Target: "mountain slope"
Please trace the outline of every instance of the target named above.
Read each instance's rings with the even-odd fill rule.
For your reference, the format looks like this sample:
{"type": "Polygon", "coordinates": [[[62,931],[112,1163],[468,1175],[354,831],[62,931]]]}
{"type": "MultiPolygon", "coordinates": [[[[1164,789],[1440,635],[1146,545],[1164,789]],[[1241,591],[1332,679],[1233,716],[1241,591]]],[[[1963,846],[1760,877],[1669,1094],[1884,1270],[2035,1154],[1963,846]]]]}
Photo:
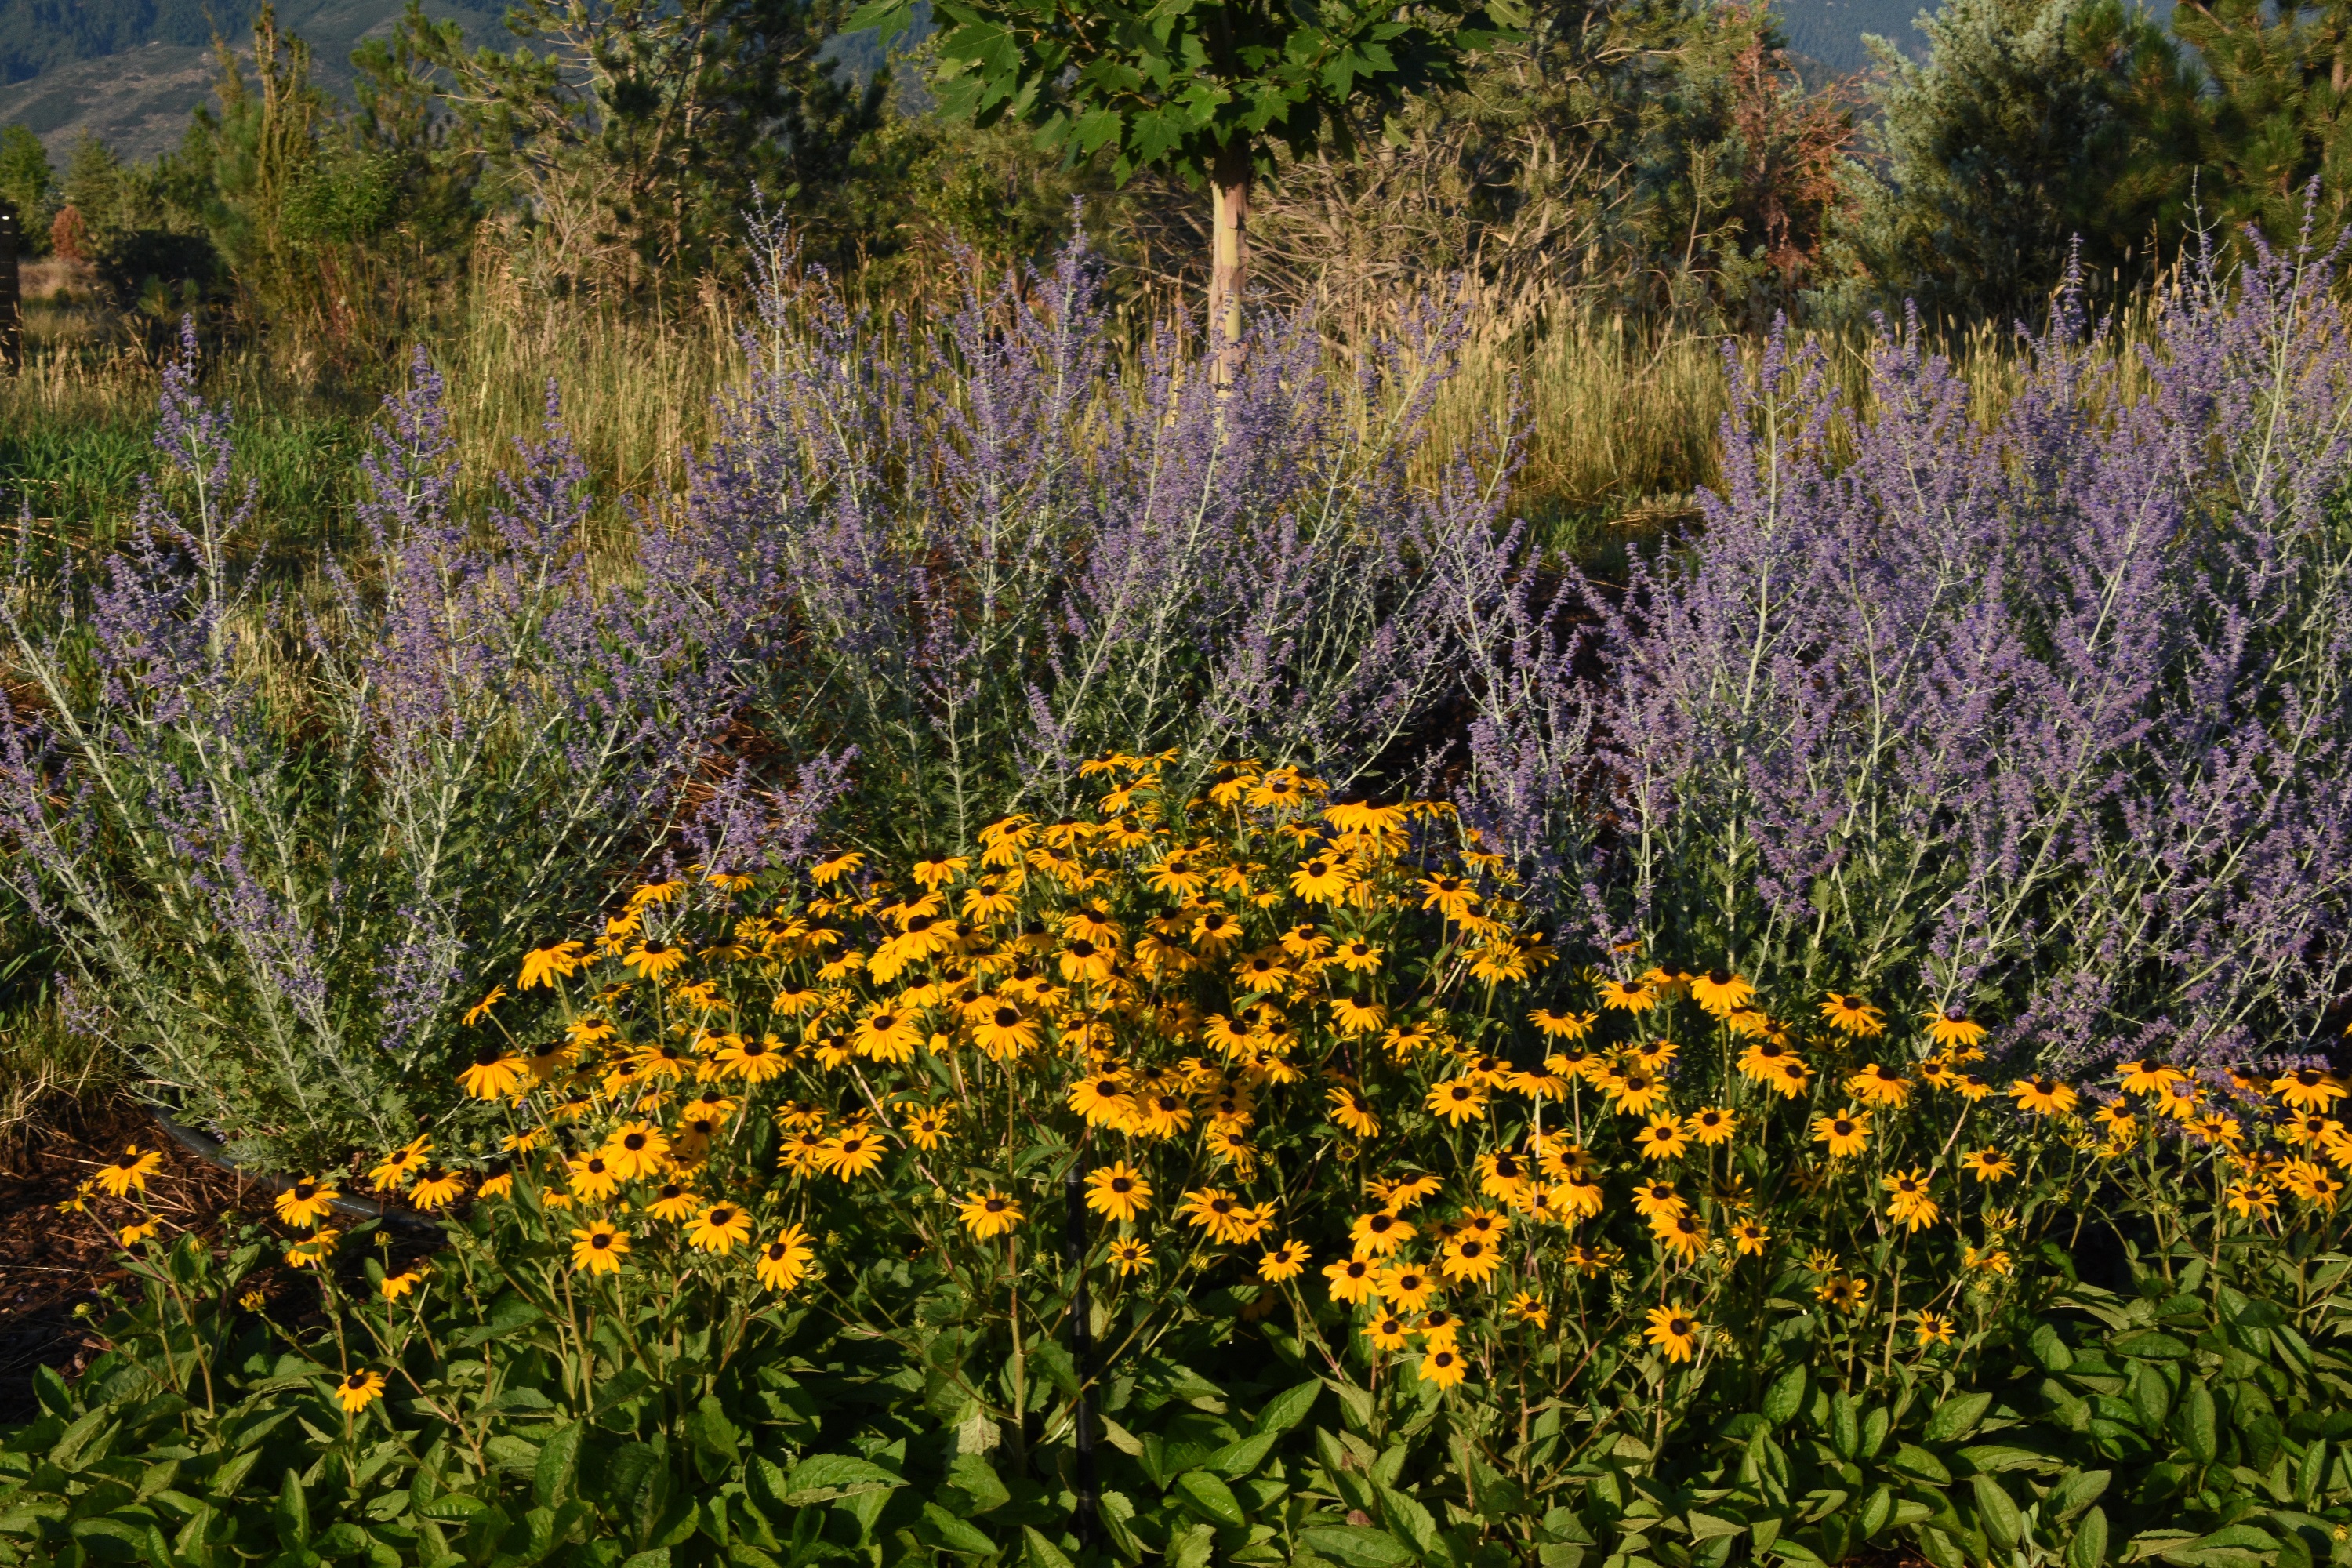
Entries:
{"type": "MultiPolygon", "coordinates": [[[[209,47],[215,32],[245,52],[260,0],[0,0],[0,124],[23,123],[41,137],[57,163],[83,134],[96,135],[127,156],[150,157],[179,142],[191,111],[207,97],[217,72],[209,47]]],[[[278,0],[280,28],[311,44],[315,79],[332,90],[346,91],[352,79],[348,58],[364,37],[388,36],[406,0],[278,0]]],[[[457,19],[476,43],[502,44],[504,0],[425,0],[428,16],[457,19]]]]}

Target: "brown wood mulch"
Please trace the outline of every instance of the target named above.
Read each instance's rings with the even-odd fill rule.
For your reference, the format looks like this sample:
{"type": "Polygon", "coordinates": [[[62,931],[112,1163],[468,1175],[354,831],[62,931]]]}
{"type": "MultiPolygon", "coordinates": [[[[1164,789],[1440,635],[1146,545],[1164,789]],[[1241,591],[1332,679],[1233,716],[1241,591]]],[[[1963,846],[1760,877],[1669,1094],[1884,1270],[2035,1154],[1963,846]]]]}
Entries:
{"type": "Polygon", "coordinates": [[[0,1170],[0,1427],[26,1421],[38,1414],[31,1373],[45,1363],[71,1379],[105,1346],[96,1331],[104,1315],[100,1291],[129,1278],[117,1263],[118,1227],[137,1218],[134,1205],[92,1193],[85,1213],[59,1212],[99,1166],[120,1158],[129,1144],[162,1152],[163,1167],[149,1182],[143,1207],[162,1222],[164,1241],[189,1228],[217,1236],[226,1212],[267,1213],[269,1194],[198,1160],[163,1136],[147,1113],[130,1101],[68,1105],[37,1130],[0,1170]]]}

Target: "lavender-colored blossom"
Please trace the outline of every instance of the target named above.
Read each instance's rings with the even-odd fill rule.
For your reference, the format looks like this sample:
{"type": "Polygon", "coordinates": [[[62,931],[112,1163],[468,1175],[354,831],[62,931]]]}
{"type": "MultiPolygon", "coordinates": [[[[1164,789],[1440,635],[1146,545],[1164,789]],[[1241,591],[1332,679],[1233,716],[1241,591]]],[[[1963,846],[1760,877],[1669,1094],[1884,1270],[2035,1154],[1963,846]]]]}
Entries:
{"type": "Polygon", "coordinates": [[[0,618],[37,695],[0,721],[0,826],[23,851],[12,866],[24,896],[59,939],[77,998],[96,999],[103,1033],[185,1110],[240,1136],[241,1152],[278,1165],[397,1142],[454,1109],[453,1055],[471,1041],[459,1018],[530,946],[582,926],[622,876],[683,844],[715,868],[795,852],[838,782],[838,764],[815,755],[798,784],[755,776],[721,746],[768,652],[760,644],[772,586],[754,549],[720,559],[648,525],[633,561],[602,580],[585,552],[589,478],[551,406],[544,439],[523,445],[484,520],[453,516],[454,450],[437,378],[420,354],[410,388],[386,402],[356,557],[327,564],[313,614],[295,617],[262,595],[247,500],[231,506],[231,423],[195,395],[193,344],[165,374],[161,434],[167,479],[146,487],[126,545],[89,577],[39,584],[24,555],[0,618]]]}
{"type": "Polygon", "coordinates": [[[723,408],[721,437],[691,480],[690,522],[715,553],[756,553],[782,588],[771,731],[803,746],[856,746],[860,807],[853,829],[910,849],[958,842],[1006,809],[1061,811],[1072,799],[1079,763],[1109,751],[1172,754],[1170,781],[1180,788],[1227,756],[1310,763],[1341,788],[1399,779],[1423,745],[1420,733],[1462,689],[1450,627],[1459,603],[1483,617],[1505,590],[1518,537],[1500,522],[1509,454],[1457,465],[1433,487],[1408,475],[1431,437],[1427,412],[1454,343],[1455,323],[1434,313],[1362,355],[1355,386],[1333,384],[1307,320],[1261,321],[1229,386],[1163,334],[1123,374],[1109,360],[1117,336],[1082,247],[1067,250],[1050,271],[972,290],[944,323],[894,356],[877,352],[875,331],[822,287],[794,289],[783,237],[769,235],[749,384],[723,408]]]}
{"type": "Polygon", "coordinates": [[[1959,1009],[1993,1022],[2011,1054],[2071,1068],[2151,1052],[2194,1063],[2292,1058],[2317,1050],[2320,1017],[2352,981],[2352,534],[2342,504],[2352,479],[2352,357],[2326,269],[2309,255],[2263,252],[2233,279],[2201,273],[2144,345],[2121,344],[2068,313],[2023,350],[2023,385],[1990,414],[1947,363],[1890,335],[1873,356],[1866,416],[1840,404],[1816,355],[1776,337],[1751,374],[1734,363],[1735,409],[1724,424],[1724,479],[1696,540],[1635,565],[1621,593],[1576,580],[1549,613],[1594,625],[1586,668],[1556,634],[1522,640],[1504,665],[1516,688],[1473,731],[1467,813],[1508,841],[1559,912],[1609,940],[1638,934],[1660,960],[1743,967],[1804,998],[1828,988],[1867,991],[1898,1011],[1959,1009]]]}

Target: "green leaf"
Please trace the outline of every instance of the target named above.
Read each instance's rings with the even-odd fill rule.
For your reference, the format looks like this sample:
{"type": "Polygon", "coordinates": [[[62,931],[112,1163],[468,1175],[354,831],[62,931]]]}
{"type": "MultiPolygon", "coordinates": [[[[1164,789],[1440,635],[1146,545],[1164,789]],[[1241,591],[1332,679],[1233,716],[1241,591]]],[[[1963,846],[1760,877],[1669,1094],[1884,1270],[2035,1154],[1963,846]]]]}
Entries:
{"type": "Polygon", "coordinates": [[[1993,1395],[1988,1392],[1976,1392],[1954,1395],[1941,1403],[1930,1416],[1923,1432],[1923,1442],[1943,1444],[1958,1442],[1975,1429],[1992,1403],[1993,1395]]]}
{"type": "Polygon", "coordinates": [[[1831,1394],[1828,1408],[1828,1435],[1831,1445],[1841,1458],[1853,1459],[1859,1451],[1860,1434],[1855,1406],[1849,1394],[1843,1388],[1831,1394]]]}
{"type": "Polygon", "coordinates": [[[2118,1336],[2111,1342],[2112,1348],[2117,1354],[2146,1360],[2190,1360],[2195,1352],[2190,1344],[2170,1334],[2157,1330],[2141,1330],[2118,1336]]]}
{"type": "Polygon", "coordinates": [[[866,0],[842,25],[845,31],[859,31],[874,27],[881,32],[883,41],[887,43],[906,31],[912,24],[912,0],[866,0]]]}
{"type": "Polygon", "coordinates": [[[573,1496],[580,1451],[585,1430],[584,1424],[575,1421],[558,1429],[542,1444],[534,1468],[533,1496],[538,1506],[550,1509],[557,1508],[573,1496]]]}
{"type": "Polygon", "coordinates": [[[2024,1536],[2024,1522],[2012,1500],[2000,1483],[1988,1475],[1978,1475],[1971,1479],[1979,1522],[2003,1557],[2015,1552],[2024,1536]]]}
{"type": "Polygon", "coordinates": [[[921,1519],[915,1528],[917,1535],[934,1549],[979,1555],[992,1554],[996,1549],[995,1542],[984,1532],[935,1503],[923,1504],[921,1519]]]}
{"type": "Polygon", "coordinates": [[[301,1479],[295,1470],[289,1468],[285,1471],[280,1495],[274,1510],[274,1522],[280,1541],[289,1552],[299,1552],[309,1545],[311,1531],[306,1494],[301,1479]]]}
{"type": "Polygon", "coordinates": [[[2065,1568],[2102,1568],[2106,1556],[2108,1539],[2108,1523],[2103,1510],[2093,1506],[2084,1516],[2068,1544],[2065,1553],[2065,1568]]]}
{"type": "Polygon", "coordinates": [[[1319,1380],[1303,1384],[1276,1395],[1263,1407],[1254,1424],[1254,1432],[1261,1434],[1278,1434],[1288,1431],[1301,1423],[1311,1411],[1322,1391],[1323,1386],[1319,1380]]]}
{"type": "Polygon", "coordinates": [[[2062,1523],[2081,1513],[2102,1496],[2112,1479],[2112,1470],[2076,1471],[2053,1489],[2048,1498],[2047,1514],[2062,1523]]]}
{"type": "Polygon", "coordinates": [[[1029,1568],[1075,1568],[1072,1559],[1053,1542],[1034,1527],[1023,1525],[1024,1560],[1029,1568]]]}
{"type": "Polygon", "coordinates": [[[1696,1542],[1743,1533],[1747,1527],[1739,1521],[1705,1513],[1694,1509],[1688,1511],[1685,1517],[1691,1539],[1696,1542]]]}
{"type": "Polygon", "coordinates": [[[1870,1495],[1864,1506],[1860,1515],[1861,1533],[1864,1540],[1875,1536],[1886,1524],[1893,1512],[1893,1494],[1891,1487],[1882,1483],[1870,1495]]]}
{"type": "Polygon", "coordinates": [[[2173,1432],[2183,1451],[2197,1464],[2210,1464],[2218,1455],[2217,1415],[2215,1402],[2209,1388],[2200,1381],[2190,1381],[2184,1389],[2174,1412],[2173,1432]]]}
{"type": "Polygon", "coordinates": [[[1803,1403],[1807,1381],[1807,1369],[1801,1364],[1789,1368],[1771,1384],[1763,1397],[1760,1412],[1767,1422],[1774,1426],[1783,1425],[1794,1416],[1803,1403]]]}
{"type": "Polygon", "coordinates": [[[992,1511],[1012,1501],[1012,1494],[983,1454],[977,1452],[959,1454],[949,1468],[941,1500],[963,1518],[992,1511]]]}
{"type": "Polygon", "coordinates": [[[1176,1478],[1171,1489],[1179,1500],[1208,1522],[1236,1527],[1245,1525],[1246,1519],[1237,1500],[1223,1480],[1206,1470],[1192,1469],[1176,1478]]]}
{"type": "Polygon", "coordinates": [[[2001,1444],[1968,1445],[1958,1449],[1956,1457],[1966,1463],[1973,1471],[1990,1474],[2029,1469],[2059,1469],[2064,1467],[2065,1461],[2039,1450],[2001,1444]]]}
{"type": "Polygon", "coordinates": [[[845,1455],[818,1455],[800,1461],[789,1473],[780,1502],[786,1509],[806,1508],[846,1497],[898,1488],[907,1483],[900,1478],[866,1460],[845,1455]]]}
{"type": "Polygon", "coordinates": [[[1386,1531],[1360,1526],[1342,1525],[1309,1527],[1297,1532],[1298,1542],[1317,1553],[1353,1568],[1408,1568],[1418,1562],[1417,1554],[1386,1531]]]}
{"type": "Polygon", "coordinates": [[[1224,1447],[1207,1456],[1202,1462],[1202,1467],[1230,1479],[1239,1479],[1247,1476],[1262,1463],[1277,1440],[1278,1433],[1262,1432],[1224,1447]]]}
{"type": "Polygon", "coordinates": [[[1903,1474],[1937,1485],[1948,1485],[1952,1479],[1950,1472],[1932,1453],[1913,1444],[1906,1443],[1899,1446],[1890,1463],[1891,1468],[1903,1474]]]}
{"type": "Polygon", "coordinates": [[[1437,1538],[1436,1522],[1427,1509],[1416,1500],[1384,1483],[1377,1488],[1383,1519],[1392,1531],[1410,1542],[1424,1555],[1433,1551],[1437,1538]]]}

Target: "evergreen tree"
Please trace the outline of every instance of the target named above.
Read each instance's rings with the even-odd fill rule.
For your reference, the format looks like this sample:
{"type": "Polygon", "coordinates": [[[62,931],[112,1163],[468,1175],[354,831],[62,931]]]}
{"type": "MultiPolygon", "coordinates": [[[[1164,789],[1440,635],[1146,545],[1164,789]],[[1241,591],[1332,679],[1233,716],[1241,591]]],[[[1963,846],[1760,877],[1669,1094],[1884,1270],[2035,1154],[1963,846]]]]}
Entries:
{"type": "Polygon", "coordinates": [[[2205,105],[2210,132],[2199,196],[2200,208],[2229,236],[2249,222],[2281,240],[2295,233],[2305,217],[2306,194],[2316,180],[2316,200],[2309,214],[2325,245],[2343,227],[2347,202],[2352,200],[2352,4],[2337,0],[2320,5],[2281,7],[2266,0],[2184,0],[2174,14],[2174,30],[2195,49],[2210,80],[2205,105]]]}
{"type": "Polygon", "coordinates": [[[2130,283],[2145,277],[2183,229],[2200,137],[2196,74],[2160,26],[2120,0],[1951,0],[1923,24],[1931,42],[1927,62],[1908,61],[1883,39],[1869,40],[1882,65],[1877,170],[1856,170],[1861,191],[1849,243],[1867,297],[1881,306],[1913,300],[1930,317],[1950,321],[2037,314],[2078,250],[2090,279],[2130,283]]]}
{"type": "Polygon", "coordinates": [[[423,66],[447,73],[444,97],[485,153],[498,193],[576,277],[635,288],[709,265],[757,193],[795,213],[814,207],[845,177],[856,142],[877,124],[887,84],[854,82],[819,55],[842,19],[835,0],[523,0],[506,18],[520,45],[510,53],[467,49],[456,22],[431,23],[414,2],[401,27],[402,45],[423,66]]]}
{"type": "Polygon", "coordinates": [[[56,184],[55,173],[41,142],[23,125],[11,125],[0,131],[0,206],[16,214],[22,255],[37,256],[45,252],[50,213],[50,197],[56,184]]]}

